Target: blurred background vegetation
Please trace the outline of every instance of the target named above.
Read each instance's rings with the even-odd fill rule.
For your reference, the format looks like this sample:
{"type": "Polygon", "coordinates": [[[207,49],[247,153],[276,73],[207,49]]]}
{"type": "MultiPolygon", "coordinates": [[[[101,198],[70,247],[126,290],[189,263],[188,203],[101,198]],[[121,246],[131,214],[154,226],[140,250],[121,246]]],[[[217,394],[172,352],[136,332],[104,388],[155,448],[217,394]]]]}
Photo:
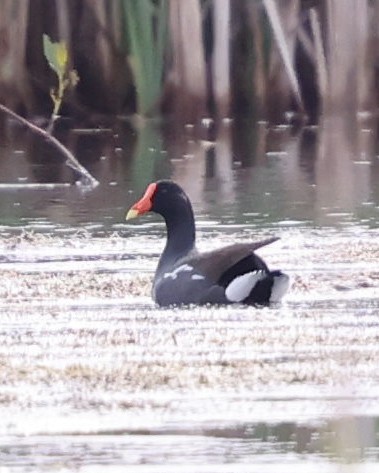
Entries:
{"type": "Polygon", "coordinates": [[[320,114],[345,113],[355,115],[375,111],[378,105],[378,62],[379,0],[101,0],[0,0],[0,102],[24,116],[51,115],[50,90],[56,80],[43,55],[43,33],[48,34],[53,41],[66,41],[70,56],[71,68],[77,70],[81,82],[65,98],[61,115],[81,118],[137,114],[145,117],[170,116],[178,123],[195,123],[205,117],[221,119],[241,113],[279,123],[291,112],[317,123],[320,114]]]}

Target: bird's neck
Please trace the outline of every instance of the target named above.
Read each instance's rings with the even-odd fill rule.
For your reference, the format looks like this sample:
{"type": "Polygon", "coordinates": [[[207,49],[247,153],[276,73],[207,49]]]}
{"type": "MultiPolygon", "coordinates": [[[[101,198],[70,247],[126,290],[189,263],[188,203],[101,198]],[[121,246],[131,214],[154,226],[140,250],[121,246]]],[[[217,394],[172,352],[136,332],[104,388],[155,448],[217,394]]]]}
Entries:
{"type": "Polygon", "coordinates": [[[169,213],[162,215],[165,220],[167,231],[167,238],[166,245],[160,259],[158,267],[158,272],[164,271],[165,267],[171,265],[188,254],[195,247],[195,222],[192,207],[188,202],[185,206],[180,202],[178,205],[171,207],[169,213]]]}

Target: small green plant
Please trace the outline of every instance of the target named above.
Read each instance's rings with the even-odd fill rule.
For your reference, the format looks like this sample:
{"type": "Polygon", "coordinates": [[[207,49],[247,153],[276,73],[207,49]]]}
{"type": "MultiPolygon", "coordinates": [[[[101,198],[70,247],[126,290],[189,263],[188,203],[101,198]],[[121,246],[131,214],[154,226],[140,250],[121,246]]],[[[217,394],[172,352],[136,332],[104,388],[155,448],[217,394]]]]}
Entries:
{"type": "Polygon", "coordinates": [[[47,131],[41,128],[19,115],[0,103],[0,110],[18,121],[46,140],[68,159],[66,163],[73,169],[81,175],[81,179],[77,181],[77,184],[82,186],[83,189],[94,189],[99,183],[76,158],[71,151],[52,135],[54,120],[58,117],[58,112],[61,106],[64,94],[68,87],[77,85],[78,77],[76,71],[68,69],[68,52],[66,44],[63,42],[53,44],[48,36],[44,35],[43,39],[45,56],[48,61],[50,66],[57,74],[59,83],[57,90],[51,90],[51,96],[54,103],[54,110],[47,131]]]}
{"type": "Polygon", "coordinates": [[[50,95],[52,99],[54,106],[51,123],[53,123],[57,117],[62,104],[63,98],[66,90],[77,85],[79,78],[76,70],[69,69],[69,58],[67,45],[64,41],[56,42],[52,42],[48,35],[44,34],[43,37],[43,41],[44,55],[48,62],[51,69],[57,74],[58,80],[58,87],[50,89],[50,95]]]}

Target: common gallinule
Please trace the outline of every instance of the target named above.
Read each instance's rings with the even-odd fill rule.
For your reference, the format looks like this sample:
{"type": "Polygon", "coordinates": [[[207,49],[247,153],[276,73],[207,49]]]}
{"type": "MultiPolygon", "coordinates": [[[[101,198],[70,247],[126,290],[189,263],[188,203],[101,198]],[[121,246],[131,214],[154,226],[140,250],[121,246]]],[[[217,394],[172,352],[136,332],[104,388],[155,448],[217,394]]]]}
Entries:
{"type": "Polygon", "coordinates": [[[171,181],[161,180],[148,186],[142,198],[131,207],[126,216],[127,220],[150,211],[160,214],[165,219],[167,230],[167,240],[155,274],[153,286],[153,298],[161,306],[188,304],[219,304],[242,303],[251,305],[256,304],[266,304],[279,301],[287,290],[289,285],[289,277],[278,270],[270,271],[262,259],[256,255],[254,251],[279,239],[271,238],[256,243],[237,243],[205,253],[199,253],[195,246],[195,224],[192,206],[188,197],[180,186],[171,181]]]}

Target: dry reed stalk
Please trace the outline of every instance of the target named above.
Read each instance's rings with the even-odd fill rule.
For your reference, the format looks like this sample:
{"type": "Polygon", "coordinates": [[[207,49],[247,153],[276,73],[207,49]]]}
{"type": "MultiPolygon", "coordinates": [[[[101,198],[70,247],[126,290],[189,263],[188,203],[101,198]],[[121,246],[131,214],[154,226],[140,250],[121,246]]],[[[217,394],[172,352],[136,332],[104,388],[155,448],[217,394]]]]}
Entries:
{"type": "Polygon", "coordinates": [[[304,109],[300,88],[294,67],[294,63],[295,49],[299,19],[300,4],[298,0],[282,0],[278,3],[273,0],[263,0],[263,4],[265,8],[273,30],[280,57],[273,52],[271,64],[271,88],[272,86],[283,102],[283,98],[289,97],[290,89],[300,109],[302,112],[304,109]],[[282,74],[282,64],[284,64],[286,74],[282,74]]]}
{"type": "Polygon", "coordinates": [[[120,14],[120,6],[118,2],[110,2],[109,7],[110,11],[109,16],[109,32],[112,36],[112,40],[115,46],[121,49],[122,44],[122,24],[120,14]]]}
{"type": "Polygon", "coordinates": [[[1,6],[0,23],[1,38],[0,63],[0,89],[1,87],[0,99],[13,108],[17,108],[20,104],[30,107],[30,93],[29,84],[26,74],[26,63],[27,33],[29,9],[29,0],[2,0],[1,6]]]}
{"type": "Polygon", "coordinates": [[[212,70],[213,88],[214,97],[216,105],[217,113],[219,117],[228,117],[230,110],[230,12],[231,14],[230,0],[218,0],[214,5],[213,9],[214,31],[214,44],[212,70]]]}
{"type": "Polygon", "coordinates": [[[357,28],[357,72],[358,76],[357,81],[357,94],[358,110],[370,109],[373,105],[371,98],[373,82],[373,68],[371,67],[373,63],[372,52],[372,48],[370,48],[370,25],[371,11],[367,0],[359,0],[359,8],[357,8],[356,22],[357,28]]]}
{"type": "Polygon", "coordinates": [[[87,6],[92,12],[96,20],[97,25],[100,27],[100,34],[97,34],[95,38],[95,43],[93,47],[96,52],[99,67],[101,68],[100,73],[107,83],[109,83],[110,76],[113,74],[111,56],[110,45],[108,40],[102,32],[107,31],[108,27],[107,6],[107,0],[87,0],[87,6]]]}
{"type": "Polygon", "coordinates": [[[251,88],[254,92],[254,95],[258,105],[258,113],[260,114],[264,107],[267,95],[267,73],[264,54],[264,37],[262,19],[260,14],[261,6],[256,2],[248,2],[246,6],[248,13],[250,27],[252,31],[254,39],[254,67],[251,88]]]}
{"type": "MultiPolygon", "coordinates": [[[[299,42],[303,48],[310,61],[314,62],[315,64],[315,54],[313,42],[311,38],[309,36],[303,24],[299,24],[298,32],[297,33],[297,37],[299,42]]],[[[312,10],[311,8],[310,11],[312,10]]]]}
{"type": "Polygon", "coordinates": [[[129,93],[132,79],[130,71],[123,56],[120,41],[116,43],[114,38],[121,36],[121,25],[122,19],[120,2],[108,2],[104,0],[85,0],[80,8],[76,4],[74,12],[81,15],[73,30],[75,56],[80,79],[78,90],[78,98],[82,100],[85,105],[102,112],[114,114],[119,113],[126,97],[129,93]],[[116,19],[115,9],[119,13],[116,19]]]}
{"type": "Polygon", "coordinates": [[[207,97],[206,76],[206,68],[202,35],[202,24],[201,5],[199,0],[170,0],[170,23],[172,58],[172,65],[170,77],[170,84],[172,88],[172,97],[176,115],[185,121],[191,122],[195,121],[206,113],[206,101],[207,97]]]}
{"type": "Polygon", "coordinates": [[[325,99],[328,111],[344,104],[352,105],[352,108],[356,108],[354,98],[355,93],[354,76],[355,76],[351,62],[350,51],[354,51],[355,47],[354,34],[352,30],[353,22],[353,15],[351,9],[353,0],[347,0],[341,4],[332,0],[326,0],[327,30],[328,71],[328,90],[325,99]],[[348,31],[346,28],[346,20],[348,23],[348,31]]]}
{"type": "Polygon", "coordinates": [[[322,38],[321,28],[318,14],[316,9],[312,8],[310,11],[310,21],[314,39],[315,55],[315,65],[317,73],[318,81],[319,94],[321,99],[326,96],[327,90],[328,82],[327,75],[327,67],[325,55],[322,38]]]}
{"type": "Polygon", "coordinates": [[[55,0],[55,4],[57,20],[57,30],[58,34],[57,40],[64,41],[70,53],[69,56],[72,56],[71,51],[71,35],[70,12],[70,8],[68,4],[67,0],[64,1],[60,0],[55,0]]]}
{"type": "Polygon", "coordinates": [[[368,6],[366,0],[346,0],[342,2],[334,0],[327,0],[326,4],[327,20],[328,80],[328,93],[326,99],[327,109],[335,111],[349,111],[355,114],[359,105],[359,89],[363,97],[369,81],[365,65],[368,38],[366,30],[368,21],[368,6]]]}

